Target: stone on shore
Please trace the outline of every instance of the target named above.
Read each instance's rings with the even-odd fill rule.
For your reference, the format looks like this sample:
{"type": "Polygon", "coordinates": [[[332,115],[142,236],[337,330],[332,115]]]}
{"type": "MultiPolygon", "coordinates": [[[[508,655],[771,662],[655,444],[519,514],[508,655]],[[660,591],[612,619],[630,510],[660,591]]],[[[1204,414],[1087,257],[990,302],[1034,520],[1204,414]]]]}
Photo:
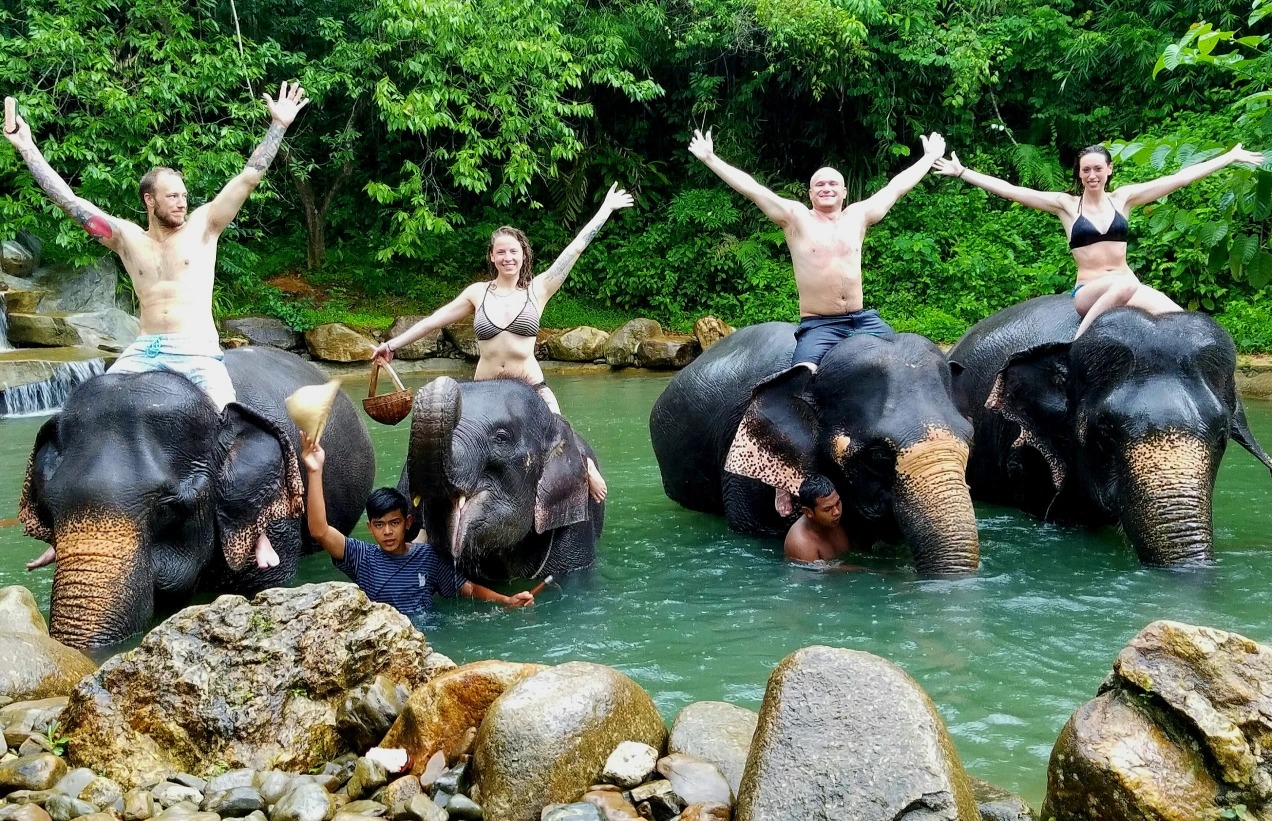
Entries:
{"type": "Polygon", "coordinates": [[[0,794],[18,790],[30,790],[35,791],[51,789],[68,771],[67,763],[59,757],[50,753],[44,753],[20,757],[0,764],[0,794]]]}
{"type": "Polygon", "coordinates": [[[975,777],[970,777],[973,794],[983,821],[1037,821],[1037,816],[1029,805],[1020,797],[1004,789],[975,777]]]}
{"type": "Polygon", "coordinates": [[[490,707],[479,730],[474,756],[478,785],[488,821],[536,821],[546,804],[572,802],[595,782],[609,754],[623,740],[634,740],[662,750],[667,731],[651,697],[633,681],[613,668],[585,662],[571,662],[544,670],[509,687],[490,707]]]}
{"type": "Polygon", "coordinates": [[[656,321],[648,319],[638,318],[629,321],[612,333],[605,347],[605,359],[612,368],[632,367],[637,365],[637,350],[643,341],[662,335],[661,325],[656,321]]]}
{"type": "Polygon", "coordinates": [[[305,342],[309,351],[314,358],[327,361],[346,362],[370,361],[377,343],[370,338],[340,323],[325,323],[305,332],[305,342]]]}
{"type": "Polygon", "coordinates": [[[468,729],[481,726],[492,703],[514,684],[547,669],[544,665],[487,660],[465,665],[443,673],[415,690],[380,745],[389,748],[403,748],[413,757],[412,774],[421,775],[436,752],[442,752],[446,760],[454,761],[463,752],[461,748],[468,729]]]}
{"type": "Polygon", "coordinates": [[[51,821],[50,816],[38,805],[31,803],[13,806],[0,807],[0,821],[51,821]]]}
{"type": "Polygon", "coordinates": [[[606,760],[600,779],[607,783],[627,788],[634,787],[645,781],[653,772],[659,757],[659,751],[650,745],[632,741],[622,741],[606,760]]]}
{"type": "Polygon", "coordinates": [[[210,604],[186,608],[150,632],[138,648],[114,657],[76,688],[62,717],[71,760],[130,787],[153,783],[175,773],[210,774],[237,767],[307,771],[351,750],[337,727],[336,713],[350,691],[383,675],[412,687],[425,682],[430,650],[424,637],[394,607],[370,602],[354,584],[332,582],[266,590],[249,602],[241,596],[223,595],[210,604]]]}
{"type": "Polygon", "coordinates": [[[1244,804],[1255,817],[1265,817],[1272,807],[1272,695],[1265,683],[1272,680],[1272,649],[1234,633],[1160,620],[1147,626],[1118,654],[1112,673],[1096,698],[1079,708],[1062,730],[1052,753],[1042,817],[1060,820],[1115,818],[1178,820],[1220,816],[1228,808],[1244,804]]]}
{"type": "Polygon", "coordinates": [[[97,666],[81,652],[65,646],[49,637],[46,623],[31,593],[25,587],[16,585],[0,588],[0,696],[19,703],[67,695],[81,679],[95,670],[97,666]]]}
{"type": "Polygon", "coordinates": [[[676,752],[657,761],[657,771],[670,782],[675,793],[687,803],[725,804],[732,806],[734,795],[728,783],[715,765],[692,756],[676,752]]]}
{"type": "MultiPolygon", "coordinates": [[[[442,345],[443,333],[440,328],[429,332],[416,341],[395,350],[394,355],[395,359],[416,360],[431,358],[439,355],[442,345]]],[[[395,319],[384,338],[386,341],[403,333],[425,317],[422,316],[404,316],[395,319]]]]}
{"type": "Polygon", "coordinates": [[[402,711],[410,695],[409,688],[385,676],[377,676],[375,680],[355,688],[343,702],[337,714],[337,727],[355,751],[363,752],[378,745],[402,711]]]}
{"type": "Polygon", "coordinates": [[[780,661],[770,677],[735,809],[735,821],[787,821],[794,818],[830,818],[860,821],[889,821],[910,814],[934,821],[980,821],[968,778],[932,701],[904,671],[883,659],[865,652],[819,646],[800,649],[780,661]]]}
{"type": "Polygon", "coordinates": [[[471,318],[445,327],[444,332],[445,339],[466,359],[470,361],[475,361],[479,358],[479,354],[476,337],[471,318]]]}
{"type": "Polygon", "coordinates": [[[272,317],[251,316],[223,321],[223,327],[227,334],[245,338],[251,345],[270,347],[286,350],[292,350],[302,347],[302,336],[280,320],[272,317]]]}
{"type": "Polygon", "coordinates": [[[733,333],[735,329],[721,320],[713,316],[704,316],[695,321],[693,334],[704,352],[723,338],[733,333]]]}
{"type": "Polygon", "coordinates": [[[679,369],[689,365],[701,350],[695,337],[681,334],[665,334],[641,341],[635,355],[635,364],[640,367],[655,369],[679,369]]]}
{"type": "Polygon", "coordinates": [[[10,744],[19,745],[31,734],[44,733],[54,722],[58,722],[62,712],[68,702],[68,698],[64,696],[28,701],[13,702],[0,709],[0,725],[4,730],[4,736],[10,744]]]}
{"type": "Polygon", "coordinates": [[[668,753],[684,753],[714,764],[725,777],[735,795],[740,791],[742,777],[758,718],[755,712],[726,702],[704,701],[690,704],[683,708],[673,723],[668,742],[668,753]]]}
{"type": "Polygon", "coordinates": [[[335,807],[330,794],[326,789],[315,783],[299,784],[282,796],[274,806],[271,815],[271,821],[327,821],[334,815],[335,807]]]}
{"type": "Polygon", "coordinates": [[[606,821],[600,809],[595,804],[584,802],[566,804],[559,804],[545,809],[540,816],[541,821],[606,821]]]}
{"type": "Polygon", "coordinates": [[[578,362],[590,362],[603,357],[610,338],[610,334],[590,326],[581,326],[549,338],[546,344],[550,358],[561,361],[578,362]]]}
{"type": "Polygon", "coordinates": [[[0,244],[0,271],[10,276],[29,278],[39,264],[39,253],[31,248],[26,243],[15,240],[7,240],[0,244]]]}
{"type": "Polygon", "coordinates": [[[48,635],[47,624],[32,594],[25,586],[13,585],[0,588],[0,631],[7,633],[39,635],[48,635]]]}
{"type": "Polygon", "coordinates": [[[582,796],[581,801],[595,805],[600,811],[605,821],[645,821],[634,806],[624,798],[620,792],[605,790],[592,790],[587,792],[582,796]]]}

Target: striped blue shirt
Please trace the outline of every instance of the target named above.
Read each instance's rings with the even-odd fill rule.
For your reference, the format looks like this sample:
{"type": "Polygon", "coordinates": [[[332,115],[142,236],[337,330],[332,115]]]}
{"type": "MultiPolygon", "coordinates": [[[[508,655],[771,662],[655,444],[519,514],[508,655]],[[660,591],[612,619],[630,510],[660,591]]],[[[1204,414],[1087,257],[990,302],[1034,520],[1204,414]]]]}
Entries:
{"type": "Polygon", "coordinates": [[[391,605],[406,615],[413,615],[433,610],[433,593],[449,598],[457,597],[461,588],[468,580],[455,567],[440,556],[430,543],[414,543],[404,555],[395,555],[382,550],[378,545],[346,536],[344,560],[333,560],[334,565],[357,584],[372,601],[391,605]]]}

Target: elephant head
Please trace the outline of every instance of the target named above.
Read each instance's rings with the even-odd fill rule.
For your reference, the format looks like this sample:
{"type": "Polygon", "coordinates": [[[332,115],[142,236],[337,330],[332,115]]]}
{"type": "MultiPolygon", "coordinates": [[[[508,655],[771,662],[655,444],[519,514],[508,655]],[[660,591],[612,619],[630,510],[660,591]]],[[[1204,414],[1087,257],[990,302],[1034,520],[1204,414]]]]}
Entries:
{"type": "Polygon", "coordinates": [[[601,507],[588,499],[585,460],[592,454],[570,426],[524,383],[510,378],[461,383],[442,376],[418,391],[414,402],[407,464],[403,471],[403,488],[417,511],[416,520],[435,544],[446,549],[460,568],[470,575],[490,579],[541,576],[547,572],[577,569],[591,564],[594,556],[571,537],[562,539],[559,532],[577,525],[591,533],[591,543],[599,532],[601,507]]]}
{"type": "Polygon", "coordinates": [[[842,341],[825,356],[815,374],[802,366],[790,369],[758,386],[745,412],[725,468],[793,492],[812,471],[825,474],[836,484],[844,504],[844,526],[853,540],[905,541],[912,549],[917,570],[927,576],[974,572],[979,564],[979,544],[974,512],[965,478],[972,425],[957,412],[950,395],[950,371],[939,349],[925,338],[910,334],[883,337],[859,336],[842,341]]]}
{"type": "Polygon", "coordinates": [[[1048,343],[1012,355],[997,375],[985,407],[1017,424],[1022,432],[1012,447],[1014,460],[1025,459],[1027,450],[1038,453],[1047,464],[1054,489],[1075,504],[1093,506],[1103,517],[1120,523],[1144,564],[1169,565],[1209,560],[1213,557],[1211,505],[1214,481],[1230,435],[1272,470],[1272,462],[1251,434],[1234,384],[1235,350],[1230,335],[1209,317],[1189,311],[1154,316],[1131,307],[1103,314],[1084,335],[1071,342],[1048,343]]]}
{"type": "Polygon", "coordinates": [[[103,374],[78,387],[60,413],[41,426],[30,458],[20,499],[20,516],[27,534],[55,546],[57,558],[51,601],[51,636],[76,648],[111,645],[144,628],[154,613],[156,597],[192,591],[202,571],[219,550],[231,569],[243,568],[251,559],[257,538],[271,522],[301,514],[303,492],[298,462],[290,438],[272,422],[233,402],[220,415],[201,390],[184,377],[163,370],[137,374],[103,374]]]}

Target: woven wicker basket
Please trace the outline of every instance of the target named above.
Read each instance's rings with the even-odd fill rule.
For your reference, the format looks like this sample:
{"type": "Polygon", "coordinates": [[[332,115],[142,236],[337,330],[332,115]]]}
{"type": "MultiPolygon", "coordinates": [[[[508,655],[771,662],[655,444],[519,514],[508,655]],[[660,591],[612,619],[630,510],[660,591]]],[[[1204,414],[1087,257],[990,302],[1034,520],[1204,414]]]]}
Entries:
{"type": "Polygon", "coordinates": [[[368,398],[363,400],[364,411],[375,421],[388,425],[396,425],[410,414],[413,397],[412,392],[406,388],[390,365],[375,362],[372,367],[368,398]],[[376,396],[379,372],[382,366],[387,372],[398,389],[380,396],[376,396]]]}

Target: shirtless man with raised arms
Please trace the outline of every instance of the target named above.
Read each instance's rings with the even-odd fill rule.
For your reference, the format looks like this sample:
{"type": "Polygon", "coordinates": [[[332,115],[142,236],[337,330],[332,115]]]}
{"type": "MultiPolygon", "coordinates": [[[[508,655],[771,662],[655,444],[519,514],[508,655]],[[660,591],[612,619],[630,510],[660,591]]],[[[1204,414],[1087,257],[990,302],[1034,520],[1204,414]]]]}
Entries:
{"type": "Polygon", "coordinates": [[[938,133],[920,137],[924,155],[871,197],[845,206],[846,192],[843,176],[833,168],[823,167],[814,174],[809,185],[812,208],[780,196],[758,183],[753,177],[721,160],[714,152],[712,133],[696,130],[688,149],[731,187],[756,204],[767,217],[782,227],[792,258],[801,316],[792,363],[815,370],[822,357],[840,340],[858,333],[884,334],[893,332],[874,310],[864,310],[862,286],[861,255],[866,229],[880,221],[900,198],[911,190],[944,153],[945,141],[938,133]]]}
{"type": "MultiPolygon", "coordinates": [[[[148,216],[147,228],[108,214],[75,194],[67,183],[53,170],[35,144],[30,128],[16,112],[11,98],[6,99],[5,137],[16,147],[36,181],[50,198],[104,246],[117,253],[131,278],[140,307],[140,337],[121,354],[109,371],[123,373],[165,369],[180,373],[202,388],[221,411],[236,395],[224,364],[211,308],[217,241],[270,166],[292,121],[308,101],[299,83],[281,83],[277,100],[262,95],[273,122],[241,172],[230,181],[213,200],[187,215],[187,192],[180,172],[164,167],[153,168],[140,180],[140,194],[148,216]]],[[[264,534],[255,554],[260,567],[277,565],[279,560],[264,534]]],[[[56,560],[52,547],[27,568],[34,569],[56,560]]]]}

